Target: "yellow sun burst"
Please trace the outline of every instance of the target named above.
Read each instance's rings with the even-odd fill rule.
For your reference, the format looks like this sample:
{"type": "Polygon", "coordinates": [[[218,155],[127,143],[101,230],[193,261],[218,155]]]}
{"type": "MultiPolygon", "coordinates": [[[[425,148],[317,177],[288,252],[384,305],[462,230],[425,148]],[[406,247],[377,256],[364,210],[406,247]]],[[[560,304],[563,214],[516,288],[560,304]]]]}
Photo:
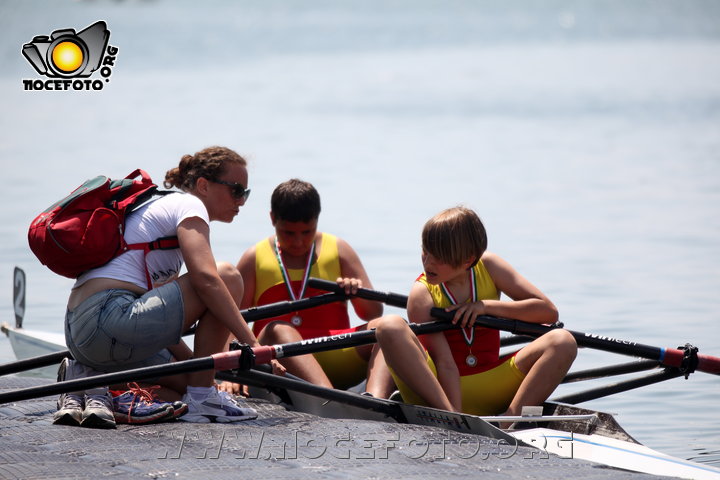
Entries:
{"type": "Polygon", "coordinates": [[[55,46],[52,53],[52,59],[53,63],[56,67],[64,72],[72,72],[78,69],[83,64],[83,53],[79,46],[76,43],[68,41],[64,41],[55,46]]]}

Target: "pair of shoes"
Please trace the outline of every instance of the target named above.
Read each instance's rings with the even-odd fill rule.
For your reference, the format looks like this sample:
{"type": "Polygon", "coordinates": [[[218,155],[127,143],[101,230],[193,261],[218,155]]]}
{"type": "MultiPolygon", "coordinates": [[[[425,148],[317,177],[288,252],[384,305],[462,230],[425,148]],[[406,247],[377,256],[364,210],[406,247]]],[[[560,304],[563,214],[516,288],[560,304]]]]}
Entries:
{"type": "MultiPolygon", "coordinates": [[[[107,388],[97,388],[86,391],[80,391],[61,394],[57,403],[58,409],[53,416],[53,424],[77,426],[92,428],[116,428],[115,422],[112,411],[112,402],[107,388]]],[[[75,370],[81,370],[80,365],[68,358],[64,358],[59,367],[57,379],[60,382],[77,378],[80,374],[75,370]]]]}
{"type": "Polygon", "coordinates": [[[128,384],[128,390],[124,392],[114,392],[113,403],[114,416],[117,423],[130,424],[145,424],[172,420],[186,413],[188,408],[186,404],[182,402],[164,402],[158,399],[154,391],[160,386],[154,386],[145,388],[141,388],[138,384],[133,382],[128,384]]]}
{"type": "Polygon", "coordinates": [[[188,412],[179,420],[193,423],[209,423],[213,420],[218,423],[232,423],[257,418],[257,412],[253,409],[243,405],[226,392],[220,392],[213,388],[211,393],[206,398],[196,399],[189,394],[185,394],[182,401],[188,405],[188,412]]]}
{"type": "Polygon", "coordinates": [[[111,396],[107,388],[98,388],[87,391],[85,397],[85,403],[80,424],[81,427],[96,428],[116,428],[116,424],[113,413],[111,396]]]}

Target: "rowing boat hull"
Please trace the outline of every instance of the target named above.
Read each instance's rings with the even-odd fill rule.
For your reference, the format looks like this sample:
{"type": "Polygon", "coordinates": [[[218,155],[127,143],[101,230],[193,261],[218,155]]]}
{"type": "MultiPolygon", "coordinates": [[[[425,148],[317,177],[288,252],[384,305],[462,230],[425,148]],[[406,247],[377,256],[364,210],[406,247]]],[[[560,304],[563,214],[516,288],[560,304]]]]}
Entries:
{"type": "MultiPolygon", "coordinates": [[[[64,335],[21,328],[15,328],[3,323],[0,327],[1,331],[6,334],[11,344],[14,353],[17,359],[20,360],[31,358],[59,351],[66,350],[64,335]]],[[[57,375],[57,366],[53,365],[34,370],[33,372],[39,376],[51,378],[57,375]]]]}
{"type": "MultiPolygon", "coordinates": [[[[585,409],[572,405],[548,402],[543,406],[543,415],[535,423],[538,427],[503,431],[493,426],[482,417],[393,402],[389,400],[373,399],[379,402],[397,404],[402,411],[407,423],[437,427],[502,440],[511,445],[518,444],[536,447],[539,455],[556,455],[562,458],[585,460],[620,469],[664,476],[703,480],[720,480],[720,469],[660,453],[641,444],[626,432],[617,422],[611,414],[585,409]],[[591,419],[573,419],[551,422],[549,417],[586,417],[592,415],[591,419]]],[[[250,390],[253,395],[288,404],[291,409],[328,418],[345,418],[396,422],[393,418],[380,412],[345,404],[341,402],[324,400],[314,395],[288,390],[267,389],[255,387],[250,390]]]]}
{"type": "MultiPolygon", "coordinates": [[[[642,445],[625,432],[610,414],[583,409],[572,405],[547,402],[543,409],[543,416],[593,415],[593,420],[565,420],[551,423],[553,428],[549,428],[550,422],[538,421],[538,428],[505,431],[498,429],[481,417],[383,400],[363,397],[365,402],[373,401],[387,410],[391,407],[402,412],[402,416],[407,423],[441,428],[504,441],[511,445],[519,443],[538,448],[539,454],[586,460],[621,469],[666,476],[704,480],[720,480],[720,469],[665,455],[642,445]]],[[[397,421],[381,409],[375,410],[349,405],[345,402],[324,400],[320,397],[288,389],[266,388],[257,385],[251,390],[253,395],[286,404],[295,410],[328,418],[338,418],[392,422],[397,421]]],[[[10,327],[4,323],[1,330],[8,336],[17,359],[25,359],[66,349],[63,335],[10,327]]],[[[57,368],[51,365],[40,370],[40,375],[53,377],[57,368]]]]}

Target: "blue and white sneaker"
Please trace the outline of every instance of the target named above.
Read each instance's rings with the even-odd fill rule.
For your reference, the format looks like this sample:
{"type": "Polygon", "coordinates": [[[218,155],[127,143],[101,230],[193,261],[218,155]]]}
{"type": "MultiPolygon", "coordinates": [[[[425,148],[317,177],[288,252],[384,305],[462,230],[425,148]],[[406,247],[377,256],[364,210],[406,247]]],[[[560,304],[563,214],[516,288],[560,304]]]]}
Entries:
{"type": "Polygon", "coordinates": [[[194,423],[209,423],[212,421],[219,423],[231,423],[254,419],[258,416],[256,411],[252,408],[245,406],[226,392],[220,392],[213,388],[211,393],[204,399],[195,399],[189,393],[183,397],[182,401],[188,405],[188,412],[178,420],[194,423]]]}
{"type": "Polygon", "coordinates": [[[164,421],[173,419],[181,415],[187,411],[187,406],[179,402],[164,402],[156,398],[153,392],[157,387],[140,388],[135,382],[128,384],[129,390],[124,392],[112,392],[116,394],[113,398],[113,411],[116,422],[126,424],[143,424],[164,421]]]}

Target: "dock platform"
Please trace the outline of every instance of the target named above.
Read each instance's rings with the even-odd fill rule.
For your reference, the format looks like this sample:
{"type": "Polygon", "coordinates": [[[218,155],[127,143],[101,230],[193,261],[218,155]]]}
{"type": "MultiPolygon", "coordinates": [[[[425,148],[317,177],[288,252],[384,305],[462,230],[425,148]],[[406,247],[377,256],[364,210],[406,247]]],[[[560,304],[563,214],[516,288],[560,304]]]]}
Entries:
{"type": "MultiPolygon", "coordinates": [[[[191,424],[178,421],[151,425],[120,425],[113,431],[54,425],[52,419],[56,400],[54,396],[0,405],[0,479],[96,479],[102,477],[156,479],[236,478],[317,480],[322,479],[518,479],[578,478],[589,479],[663,479],[667,478],[617,470],[574,459],[548,455],[539,450],[505,443],[479,436],[458,433],[432,427],[373,421],[327,419],[308,414],[290,411],[279,405],[254,398],[247,402],[259,412],[258,419],[234,424],[191,424]]],[[[29,377],[7,376],[0,379],[0,391],[46,384],[49,380],[29,377]]]]}

